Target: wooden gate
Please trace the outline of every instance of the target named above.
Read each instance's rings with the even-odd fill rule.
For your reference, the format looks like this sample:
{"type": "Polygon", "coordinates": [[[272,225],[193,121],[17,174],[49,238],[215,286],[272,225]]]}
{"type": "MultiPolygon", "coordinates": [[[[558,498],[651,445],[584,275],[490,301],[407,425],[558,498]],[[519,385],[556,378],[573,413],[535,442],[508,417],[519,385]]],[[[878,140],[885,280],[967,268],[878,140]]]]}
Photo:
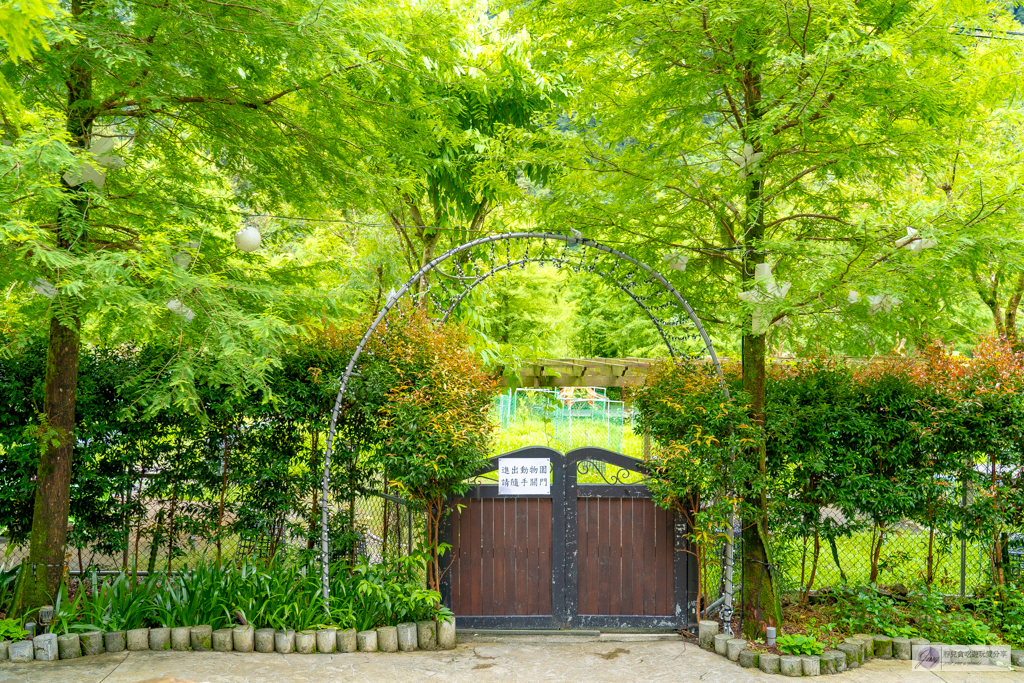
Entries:
{"type": "Polygon", "coordinates": [[[552,466],[550,495],[500,495],[496,484],[481,484],[451,501],[452,511],[446,519],[442,539],[452,547],[442,558],[442,599],[458,618],[460,628],[678,628],[693,622],[697,569],[692,554],[685,551],[684,527],[671,513],[655,506],[645,485],[633,480],[646,473],[642,462],[600,448],[581,448],[564,455],[550,448],[530,447],[497,456],[477,476],[497,471],[499,460],[511,462],[524,458],[548,458],[552,466]],[[608,463],[619,468],[613,476],[605,475],[608,463]],[[602,483],[580,483],[597,479],[602,483]]]}

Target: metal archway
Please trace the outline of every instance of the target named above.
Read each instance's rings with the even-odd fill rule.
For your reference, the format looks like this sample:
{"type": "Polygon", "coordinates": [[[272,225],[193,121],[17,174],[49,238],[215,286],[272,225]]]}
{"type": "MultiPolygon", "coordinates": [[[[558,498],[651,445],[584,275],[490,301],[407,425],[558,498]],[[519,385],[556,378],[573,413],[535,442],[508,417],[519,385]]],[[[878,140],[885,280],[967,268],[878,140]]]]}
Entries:
{"type": "MultiPolygon", "coordinates": [[[[720,364],[709,335],[686,300],[662,275],[649,266],[620,251],[592,240],[554,233],[508,232],[475,239],[449,250],[424,265],[396,292],[389,294],[387,301],[359,342],[343,374],[331,416],[323,468],[321,518],[321,557],[322,589],[325,611],[329,612],[329,563],[328,504],[330,471],[338,418],[345,393],[365,345],[389,313],[416,284],[432,273],[442,276],[432,283],[428,280],[425,293],[438,311],[444,311],[438,324],[445,324],[455,309],[474,288],[489,278],[518,266],[524,268],[530,263],[546,263],[596,275],[611,282],[630,297],[652,320],[673,358],[677,355],[676,346],[681,342],[700,339],[713,364],[725,398],[729,396],[720,364]],[[446,272],[439,267],[449,261],[457,272],[446,272]],[[691,324],[698,335],[684,333],[683,328],[691,324]],[[522,250],[513,254],[512,244],[522,245],[522,250]],[[504,244],[504,254],[496,247],[504,244]]],[[[731,585],[727,592],[731,598],[731,585]]]]}

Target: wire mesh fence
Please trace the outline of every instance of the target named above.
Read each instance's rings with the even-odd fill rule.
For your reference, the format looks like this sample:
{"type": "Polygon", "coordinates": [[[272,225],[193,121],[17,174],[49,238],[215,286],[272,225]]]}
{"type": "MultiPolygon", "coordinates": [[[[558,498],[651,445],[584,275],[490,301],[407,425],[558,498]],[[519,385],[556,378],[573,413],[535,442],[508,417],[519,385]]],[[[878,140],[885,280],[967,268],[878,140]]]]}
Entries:
{"type": "MultiPolygon", "coordinates": [[[[991,541],[959,538],[945,530],[933,530],[906,519],[887,528],[879,541],[880,530],[869,526],[846,535],[830,537],[792,534],[772,536],[773,565],[779,592],[792,593],[870,584],[911,586],[926,581],[931,566],[932,586],[951,596],[971,595],[975,589],[992,583],[994,567],[991,541]]],[[[724,539],[706,551],[701,568],[706,604],[714,604],[724,593],[724,539]]],[[[1003,561],[1009,580],[1024,580],[1024,533],[1007,533],[1003,561]]],[[[742,575],[742,541],[738,528],[734,530],[735,544],[735,563],[733,580],[736,587],[735,604],[739,608],[742,575]]],[[[821,512],[825,518],[836,512],[826,509],[821,512]]]]}
{"type": "MultiPolygon", "coordinates": [[[[69,544],[66,556],[67,568],[70,574],[130,571],[142,573],[183,569],[203,561],[240,562],[247,560],[267,560],[280,555],[319,550],[320,519],[302,519],[295,515],[270,516],[241,530],[231,514],[224,519],[221,533],[206,534],[171,530],[160,514],[168,508],[164,501],[151,501],[143,518],[134,520],[127,533],[120,534],[127,539],[121,547],[111,548],[109,543],[69,544]]],[[[345,500],[337,507],[332,530],[342,528],[341,534],[332,533],[332,558],[355,556],[374,564],[413,553],[422,542],[424,529],[423,515],[401,498],[382,493],[356,497],[353,510],[345,500]]],[[[0,570],[9,569],[27,560],[29,555],[29,543],[13,544],[0,535],[0,570]]]]}

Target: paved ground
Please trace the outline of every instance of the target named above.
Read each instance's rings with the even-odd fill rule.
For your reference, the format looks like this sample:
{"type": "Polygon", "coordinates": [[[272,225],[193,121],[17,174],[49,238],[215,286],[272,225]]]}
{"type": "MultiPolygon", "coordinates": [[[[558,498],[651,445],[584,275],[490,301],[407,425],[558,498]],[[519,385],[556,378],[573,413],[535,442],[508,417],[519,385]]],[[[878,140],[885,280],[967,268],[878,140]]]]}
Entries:
{"type": "MultiPolygon", "coordinates": [[[[678,639],[653,641],[650,637],[604,635],[600,638],[544,637],[540,638],[488,637],[486,642],[461,642],[456,650],[436,653],[364,654],[325,655],[164,652],[121,653],[52,663],[0,664],[0,680],[22,683],[148,683],[176,680],[215,683],[239,682],[252,683],[362,681],[443,681],[447,682],[532,681],[652,681],[733,683],[782,682],[782,677],[754,673],[678,639]]],[[[909,662],[875,660],[862,668],[825,679],[845,683],[975,683],[1024,683],[1024,672],[1006,673],[939,674],[911,672],[909,662]]]]}

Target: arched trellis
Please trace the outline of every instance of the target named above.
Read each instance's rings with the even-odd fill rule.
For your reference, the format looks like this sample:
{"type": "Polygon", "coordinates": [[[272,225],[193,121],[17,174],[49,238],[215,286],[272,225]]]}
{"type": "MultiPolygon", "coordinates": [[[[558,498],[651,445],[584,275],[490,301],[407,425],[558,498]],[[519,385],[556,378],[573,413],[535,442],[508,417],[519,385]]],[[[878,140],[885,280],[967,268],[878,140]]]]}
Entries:
{"type": "MultiPolygon", "coordinates": [[[[724,395],[729,395],[720,364],[709,335],[686,300],[665,277],[651,267],[616,249],[592,240],[554,233],[510,232],[478,238],[446,251],[423,266],[396,292],[389,294],[387,301],[360,340],[344,371],[332,412],[324,460],[322,488],[321,564],[324,607],[329,613],[329,555],[328,512],[329,482],[336,427],[346,390],[365,346],[373,334],[400,300],[423,280],[427,285],[420,294],[428,297],[436,311],[443,312],[438,322],[444,325],[456,308],[474,288],[489,278],[518,266],[524,268],[530,263],[543,263],[595,275],[610,282],[630,297],[648,316],[657,329],[672,356],[676,356],[678,343],[700,339],[715,369],[724,395]],[[441,270],[442,264],[451,264],[455,272],[441,270]],[[682,331],[690,324],[698,336],[682,331]],[[431,273],[439,276],[434,283],[429,280],[431,273]],[[521,247],[513,254],[512,245],[521,247]]],[[[731,619],[731,552],[728,552],[725,610],[731,619]]]]}

